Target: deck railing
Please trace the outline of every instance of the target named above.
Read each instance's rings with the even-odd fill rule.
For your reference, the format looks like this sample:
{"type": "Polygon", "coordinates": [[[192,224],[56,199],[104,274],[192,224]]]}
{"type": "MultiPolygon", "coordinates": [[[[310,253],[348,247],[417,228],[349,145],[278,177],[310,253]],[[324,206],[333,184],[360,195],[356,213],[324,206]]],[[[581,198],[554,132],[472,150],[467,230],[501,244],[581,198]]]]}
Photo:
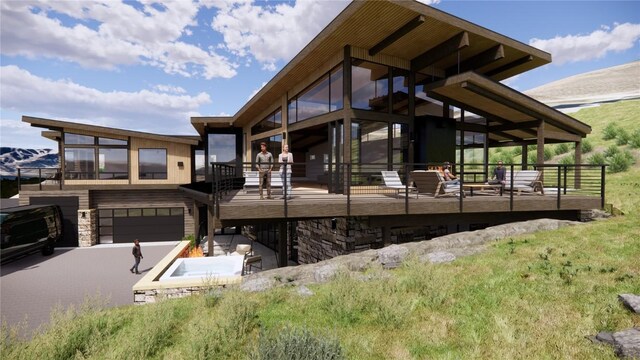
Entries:
{"type": "MultiPolygon", "coordinates": [[[[415,170],[438,169],[443,164],[419,163],[377,164],[373,163],[357,164],[336,164],[317,162],[285,164],[291,166],[294,201],[296,197],[303,197],[308,200],[342,199],[349,216],[355,195],[359,199],[399,193],[402,196],[389,196],[394,199],[403,198],[405,213],[409,214],[410,203],[426,196],[414,194],[410,189],[412,184],[411,171],[415,170]],[[398,173],[406,189],[398,191],[384,187],[381,171],[394,170],[398,173]]],[[[558,209],[562,209],[562,200],[577,196],[599,197],[601,209],[605,204],[605,181],[606,165],[529,164],[525,166],[517,164],[504,164],[511,177],[506,183],[513,183],[515,174],[521,170],[539,170],[545,196],[555,196],[558,209]]],[[[257,199],[257,188],[243,189],[243,174],[247,171],[258,171],[253,163],[243,163],[240,169],[227,163],[211,163],[213,192],[215,201],[216,214],[220,213],[220,205],[235,199],[246,200],[257,199]],[[225,196],[233,193],[234,197],[225,196]]],[[[492,178],[493,170],[498,164],[451,164],[453,171],[460,180],[458,186],[460,192],[469,194],[469,184],[485,183],[492,178]]],[[[291,200],[282,194],[282,188],[273,188],[273,194],[281,195],[275,198],[283,201],[285,217],[289,217],[288,206],[291,200]]],[[[504,191],[503,197],[509,197],[509,211],[514,211],[514,201],[515,191],[504,191]]],[[[463,212],[465,201],[469,199],[458,195],[459,211],[463,212]]],[[[279,176],[280,164],[273,164],[272,178],[279,176]]]]}

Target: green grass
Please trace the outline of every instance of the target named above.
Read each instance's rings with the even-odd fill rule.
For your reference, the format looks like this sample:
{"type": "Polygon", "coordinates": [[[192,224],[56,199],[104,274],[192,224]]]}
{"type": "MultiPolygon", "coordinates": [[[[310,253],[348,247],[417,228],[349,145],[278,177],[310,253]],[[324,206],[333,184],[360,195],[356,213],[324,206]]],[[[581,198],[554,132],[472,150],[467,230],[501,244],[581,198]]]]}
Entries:
{"type": "MultiPolygon", "coordinates": [[[[10,335],[17,330],[3,327],[0,346],[2,359],[234,359],[253,358],[267,347],[282,354],[288,346],[315,343],[334,352],[335,339],[339,339],[340,352],[350,359],[459,359],[463,358],[502,359],[617,359],[611,347],[593,344],[586,337],[600,332],[626,329],[640,324],[640,316],[624,309],[617,299],[618,293],[640,293],[640,169],[636,163],[627,172],[608,174],[606,200],[626,214],[608,220],[500,240],[490,245],[486,251],[445,264],[430,264],[411,259],[398,269],[388,272],[375,267],[367,273],[368,281],[343,275],[328,284],[309,286],[315,295],[302,298],[292,286],[260,293],[242,293],[232,289],[221,296],[214,294],[161,302],[156,304],[108,309],[91,299],[82,309],[57,312],[48,329],[43,329],[28,342],[10,335]]],[[[599,111],[606,106],[636,111],[638,101],[634,108],[621,103],[580,111],[581,116],[591,118],[589,111],[599,111]]],[[[594,146],[598,134],[594,130],[594,146]]],[[[602,121],[611,118],[602,114],[602,121]]]]}

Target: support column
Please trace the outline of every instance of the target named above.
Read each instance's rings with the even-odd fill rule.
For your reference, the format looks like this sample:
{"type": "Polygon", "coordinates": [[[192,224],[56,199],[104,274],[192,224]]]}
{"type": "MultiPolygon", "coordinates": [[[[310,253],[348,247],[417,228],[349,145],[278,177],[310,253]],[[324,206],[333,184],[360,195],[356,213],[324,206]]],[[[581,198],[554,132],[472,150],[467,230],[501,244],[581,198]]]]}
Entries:
{"type": "MultiPolygon", "coordinates": [[[[540,120],[539,125],[537,131],[537,164],[544,164],[544,129],[545,125],[544,120],[540,120]]],[[[544,168],[539,168],[536,170],[540,171],[541,177],[541,181],[544,181],[544,168]]]]}
{"type": "Polygon", "coordinates": [[[78,211],[78,247],[90,247],[97,244],[97,211],[94,209],[83,209],[78,211]]]}
{"type": "Polygon", "coordinates": [[[577,141],[576,143],[575,141],[575,172],[574,177],[575,175],[575,181],[574,186],[577,190],[581,188],[581,172],[582,156],[581,141],[577,141]]]}
{"type": "Polygon", "coordinates": [[[193,233],[196,239],[199,240],[200,238],[200,232],[199,234],[200,228],[200,215],[198,210],[199,210],[198,206],[199,204],[197,201],[193,200],[191,209],[191,213],[193,220],[194,225],[194,229],[193,233]]]}
{"type": "Polygon", "coordinates": [[[278,250],[277,257],[278,267],[286,267],[288,264],[287,241],[287,222],[282,222],[278,224],[279,235],[277,248],[278,250]]]}
{"type": "Polygon", "coordinates": [[[521,161],[522,169],[525,170],[527,169],[528,153],[528,146],[526,145],[522,145],[522,150],[521,161]]]}
{"type": "Polygon", "coordinates": [[[214,225],[214,209],[212,205],[207,205],[208,214],[207,223],[208,224],[207,229],[207,240],[208,252],[207,256],[213,256],[214,254],[214,234],[215,230],[214,225]]]}

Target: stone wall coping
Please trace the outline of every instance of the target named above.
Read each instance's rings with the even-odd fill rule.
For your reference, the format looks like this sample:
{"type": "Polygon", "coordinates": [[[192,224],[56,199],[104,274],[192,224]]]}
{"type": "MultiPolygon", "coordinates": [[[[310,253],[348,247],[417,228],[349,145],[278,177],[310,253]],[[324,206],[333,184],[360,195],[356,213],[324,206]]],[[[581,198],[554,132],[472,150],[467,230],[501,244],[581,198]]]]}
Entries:
{"type": "Polygon", "coordinates": [[[185,249],[189,247],[190,241],[186,240],[179,243],[145,275],[132,287],[133,293],[151,290],[159,290],[198,287],[200,288],[204,286],[211,285],[238,284],[242,282],[242,275],[218,277],[215,284],[206,284],[200,279],[185,279],[161,282],[157,281],[160,277],[172,264],[174,260],[180,256],[185,249]]]}

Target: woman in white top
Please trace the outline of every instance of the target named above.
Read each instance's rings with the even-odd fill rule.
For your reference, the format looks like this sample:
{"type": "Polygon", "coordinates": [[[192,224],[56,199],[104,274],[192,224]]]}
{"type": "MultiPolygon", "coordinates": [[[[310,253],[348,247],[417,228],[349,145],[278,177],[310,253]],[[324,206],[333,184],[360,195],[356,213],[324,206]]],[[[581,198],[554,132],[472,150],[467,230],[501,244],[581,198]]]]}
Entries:
{"type": "Polygon", "coordinates": [[[284,144],[282,152],[279,156],[279,160],[280,166],[279,173],[282,181],[283,187],[283,199],[286,193],[287,199],[291,199],[292,195],[291,180],[293,157],[292,153],[289,152],[289,148],[287,144],[284,144]]]}

